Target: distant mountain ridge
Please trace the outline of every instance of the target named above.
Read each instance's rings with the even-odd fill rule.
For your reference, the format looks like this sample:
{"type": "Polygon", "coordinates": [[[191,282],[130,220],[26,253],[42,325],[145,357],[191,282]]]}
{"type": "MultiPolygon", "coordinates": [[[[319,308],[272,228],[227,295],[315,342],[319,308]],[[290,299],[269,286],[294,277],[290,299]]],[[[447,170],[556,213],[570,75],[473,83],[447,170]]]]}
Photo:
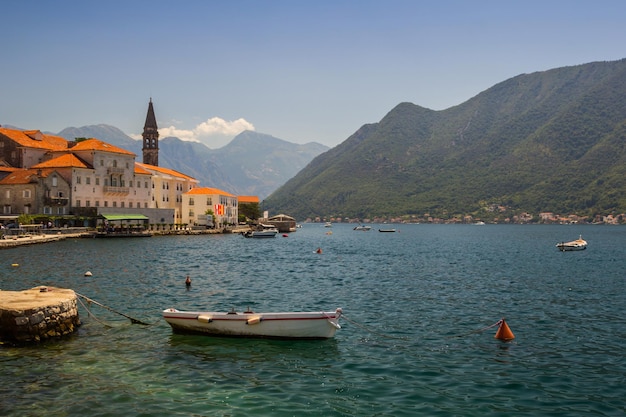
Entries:
{"type": "MultiPolygon", "coordinates": [[[[238,135],[226,146],[213,150],[201,143],[184,141],[174,137],[160,138],[159,143],[159,165],[175,170],[198,179],[201,185],[218,188],[236,195],[256,195],[262,200],[293,176],[316,156],[329,148],[318,143],[296,144],[265,134],[249,131],[245,131],[238,135]]],[[[135,153],[137,161],[142,162],[142,142],[131,138],[114,126],[100,124],[77,128],[68,127],[57,134],[68,140],[73,140],[77,137],[94,137],[135,153]]]]}
{"type": "Polygon", "coordinates": [[[475,217],[500,220],[525,212],[537,214],[542,211],[566,214],[572,213],[592,217],[600,213],[626,213],[626,69],[626,60],[610,62],[598,62],[517,76],[495,85],[460,105],[441,111],[434,111],[409,103],[400,103],[379,122],[363,126],[340,145],[320,155],[267,199],[264,205],[273,212],[285,212],[302,219],[309,217],[340,217],[363,218],[405,216],[475,217]]]}

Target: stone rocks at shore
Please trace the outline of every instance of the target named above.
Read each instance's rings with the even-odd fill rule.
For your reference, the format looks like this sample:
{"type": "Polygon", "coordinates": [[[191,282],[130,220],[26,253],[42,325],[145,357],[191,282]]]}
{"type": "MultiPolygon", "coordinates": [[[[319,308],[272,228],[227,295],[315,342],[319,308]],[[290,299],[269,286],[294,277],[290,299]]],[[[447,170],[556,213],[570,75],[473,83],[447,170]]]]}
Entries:
{"type": "Polygon", "coordinates": [[[73,333],[80,325],[77,306],[77,295],[73,290],[42,286],[22,291],[0,291],[0,341],[4,343],[15,343],[38,342],[67,335],[73,333]]]}

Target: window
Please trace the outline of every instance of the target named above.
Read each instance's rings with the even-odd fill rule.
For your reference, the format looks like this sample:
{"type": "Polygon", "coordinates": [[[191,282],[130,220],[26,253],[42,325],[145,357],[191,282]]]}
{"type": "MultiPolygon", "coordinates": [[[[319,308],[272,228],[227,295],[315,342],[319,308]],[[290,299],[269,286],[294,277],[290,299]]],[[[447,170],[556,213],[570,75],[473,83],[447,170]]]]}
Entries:
{"type": "Polygon", "coordinates": [[[191,198],[190,197],[189,202],[190,207],[191,205],[195,205],[194,200],[195,199],[191,198]]]}
{"type": "Polygon", "coordinates": [[[57,187],[58,185],[58,179],[56,175],[53,175],[52,178],[52,185],[53,187],[57,187]]]}
{"type": "Polygon", "coordinates": [[[81,184],[81,177],[79,176],[76,177],[76,182],[77,184],[81,184]]]}
{"type": "Polygon", "coordinates": [[[31,198],[31,190],[23,190],[23,198],[31,198]]]}
{"type": "Polygon", "coordinates": [[[80,207],[81,206],[81,202],[80,200],[76,200],[75,205],[76,207],[80,207]]]}
{"type": "Polygon", "coordinates": [[[96,207],[100,207],[100,202],[101,201],[97,200],[96,199],[95,204],[96,207]]]}
{"type": "Polygon", "coordinates": [[[90,184],[91,177],[86,177],[86,182],[85,180],[86,184],[90,184]]]}
{"type": "Polygon", "coordinates": [[[117,207],[117,202],[115,201],[112,202],[112,207],[117,207]]]}
{"type": "Polygon", "coordinates": [[[133,203],[131,202],[129,202],[129,208],[133,208],[133,203]]]}
{"type": "Polygon", "coordinates": [[[125,203],[123,200],[120,204],[120,207],[124,208],[125,207],[125,203]]]}
{"type": "Polygon", "coordinates": [[[104,166],[104,161],[102,158],[100,161],[100,166],[104,166]]]}
{"type": "Polygon", "coordinates": [[[6,205],[4,206],[3,207],[3,213],[6,214],[11,214],[11,207],[10,205],[6,205]]]}
{"type": "Polygon", "coordinates": [[[96,185],[100,185],[100,178],[96,177],[95,182],[96,185]]]}
{"type": "Polygon", "coordinates": [[[6,198],[8,199],[12,198],[10,196],[10,193],[11,195],[10,190],[6,190],[5,195],[6,198]]]}
{"type": "Polygon", "coordinates": [[[46,206],[44,206],[43,211],[44,214],[52,214],[52,211],[50,207],[46,206]]]}
{"type": "Polygon", "coordinates": [[[104,207],[108,207],[108,201],[104,201],[104,207]]]}
{"type": "Polygon", "coordinates": [[[90,207],[91,206],[90,201],[91,200],[86,200],[85,205],[86,207],[90,207]]]}
{"type": "Polygon", "coordinates": [[[113,167],[117,167],[117,160],[113,160],[113,167]]]}

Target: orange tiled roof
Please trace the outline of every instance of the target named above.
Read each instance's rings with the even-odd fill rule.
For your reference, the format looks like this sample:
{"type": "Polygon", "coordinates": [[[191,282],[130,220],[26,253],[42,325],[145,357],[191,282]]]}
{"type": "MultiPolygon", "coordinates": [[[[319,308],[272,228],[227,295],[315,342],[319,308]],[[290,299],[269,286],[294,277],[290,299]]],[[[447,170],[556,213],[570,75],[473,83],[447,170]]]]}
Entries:
{"type": "Polygon", "coordinates": [[[192,177],[171,169],[143,163],[136,162],[136,164],[144,169],[156,171],[164,174],[183,178],[188,180],[197,181],[192,177]]]}
{"type": "Polygon", "coordinates": [[[32,166],[32,168],[66,168],[70,167],[85,168],[93,168],[85,163],[74,155],[75,154],[67,153],[63,155],[52,159],[32,166]]]}
{"type": "Polygon", "coordinates": [[[22,146],[26,147],[51,150],[63,150],[68,148],[68,141],[61,137],[52,135],[44,134],[38,130],[25,131],[5,128],[0,128],[0,133],[22,146]]]}
{"type": "Polygon", "coordinates": [[[52,169],[20,169],[8,175],[0,181],[0,184],[4,185],[17,184],[27,184],[32,182],[34,176],[35,180],[39,174],[41,177],[46,177],[52,172],[56,170],[52,169]]]}
{"type": "Polygon", "coordinates": [[[206,187],[197,187],[190,190],[183,194],[204,195],[219,195],[231,197],[234,197],[234,195],[219,189],[206,187]]]}
{"type": "Polygon", "coordinates": [[[90,138],[79,142],[70,149],[73,151],[81,151],[85,150],[96,151],[101,151],[117,153],[128,155],[136,156],[134,153],[94,138],[90,138]]]}
{"type": "Polygon", "coordinates": [[[152,175],[151,173],[144,168],[142,167],[140,163],[135,162],[134,172],[135,174],[152,175]]]}
{"type": "Polygon", "coordinates": [[[238,202],[243,203],[259,203],[259,201],[260,201],[258,196],[238,196],[238,202]]]}

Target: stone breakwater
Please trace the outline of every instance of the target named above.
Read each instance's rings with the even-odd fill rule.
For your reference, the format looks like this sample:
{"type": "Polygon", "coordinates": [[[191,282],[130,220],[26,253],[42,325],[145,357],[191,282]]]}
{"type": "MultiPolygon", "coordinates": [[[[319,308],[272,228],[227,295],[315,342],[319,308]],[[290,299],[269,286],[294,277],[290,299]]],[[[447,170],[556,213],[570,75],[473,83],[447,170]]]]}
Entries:
{"type": "Polygon", "coordinates": [[[0,291],[0,341],[11,343],[40,342],[47,339],[56,338],[73,333],[81,324],[78,314],[76,294],[73,290],[42,286],[22,291],[0,291]]]}

